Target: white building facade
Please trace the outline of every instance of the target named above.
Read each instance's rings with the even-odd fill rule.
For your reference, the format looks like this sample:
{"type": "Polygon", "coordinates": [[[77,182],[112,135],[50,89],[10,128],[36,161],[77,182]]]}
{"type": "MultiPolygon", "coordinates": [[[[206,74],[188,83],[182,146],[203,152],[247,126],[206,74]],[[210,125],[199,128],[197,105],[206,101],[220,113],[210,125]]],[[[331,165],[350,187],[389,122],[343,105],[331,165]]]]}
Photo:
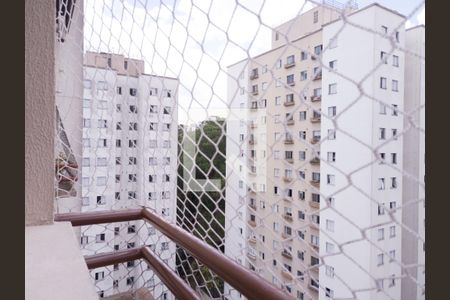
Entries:
{"type": "MultiPolygon", "coordinates": [[[[178,81],[175,79],[144,74],[144,62],[126,58],[120,55],[88,52],[85,57],[83,107],[83,149],[82,170],[80,178],[82,186],[82,211],[96,211],[144,206],[155,210],[171,222],[175,222],[176,203],[177,141],[177,95],[178,81]]],[[[150,246],[171,268],[175,269],[175,244],[143,220],[102,225],[85,226],[81,228],[81,242],[84,255],[114,251],[146,245],[150,246]]],[[[145,286],[155,290],[154,294],[163,295],[164,299],[174,298],[147,267],[146,263],[136,261],[93,270],[91,274],[102,297],[130,290],[134,286],[138,287],[145,286]]]]}
{"type": "MultiPolygon", "coordinates": [[[[402,247],[402,228],[404,211],[400,209],[404,202],[404,163],[411,162],[418,166],[417,177],[423,179],[424,140],[411,139],[421,149],[408,159],[404,142],[405,118],[401,112],[415,108],[424,101],[424,76],[404,77],[407,66],[404,49],[419,53],[420,49],[411,45],[418,37],[404,30],[406,17],[377,3],[358,10],[349,6],[348,21],[361,26],[344,25],[335,8],[330,10],[326,5],[314,8],[273,30],[272,50],[228,67],[228,99],[231,112],[227,122],[226,250],[226,254],[286,290],[298,299],[326,299],[354,297],[361,299],[416,299],[407,295],[403,279],[403,255],[412,247],[419,250],[414,263],[424,266],[423,243],[416,236],[402,247]],[[420,86],[416,100],[412,101],[407,97],[409,86],[420,86]],[[290,42],[287,46],[284,37],[285,31],[290,42]]],[[[424,239],[424,205],[414,217],[418,234],[424,239]]],[[[228,299],[242,299],[240,295],[225,284],[225,293],[228,299]]],[[[423,268],[414,269],[420,282],[424,282],[423,268]]],[[[414,72],[424,72],[417,64],[425,61],[418,59],[414,72]]],[[[424,117],[420,116],[420,128],[424,128],[424,117]]],[[[419,289],[412,291],[421,299],[419,289]]],[[[425,197],[417,191],[415,198],[425,197]]]]}

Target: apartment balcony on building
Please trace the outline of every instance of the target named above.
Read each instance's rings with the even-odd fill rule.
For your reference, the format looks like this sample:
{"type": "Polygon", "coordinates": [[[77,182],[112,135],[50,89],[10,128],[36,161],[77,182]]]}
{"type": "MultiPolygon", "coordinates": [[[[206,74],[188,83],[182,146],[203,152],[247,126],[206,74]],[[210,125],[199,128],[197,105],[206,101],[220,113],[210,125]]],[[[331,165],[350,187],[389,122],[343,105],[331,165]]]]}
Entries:
{"type": "Polygon", "coordinates": [[[253,85],[252,88],[252,95],[258,95],[259,91],[258,90],[258,85],[253,85]]]}
{"type": "Polygon", "coordinates": [[[292,251],[285,248],[284,248],[281,253],[282,256],[288,259],[292,260],[293,256],[292,255],[292,251]]]}
{"type": "Polygon", "coordinates": [[[310,97],[312,103],[313,102],[320,102],[322,98],[322,96],[320,95],[314,95],[310,97]]]}
{"type": "Polygon", "coordinates": [[[319,71],[315,76],[314,74],[313,81],[321,80],[322,78],[322,71],[319,71]]]}
{"type": "Polygon", "coordinates": [[[283,269],[281,271],[281,275],[284,276],[282,277],[289,281],[292,281],[294,277],[293,276],[290,271],[283,269]]]}
{"type": "Polygon", "coordinates": [[[284,144],[293,144],[294,142],[293,138],[291,134],[286,133],[284,141],[284,144]]]}
{"type": "Polygon", "coordinates": [[[256,101],[252,101],[251,104],[250,109],[253,110],[257,110],[258,108],[258,102],[256,101]]]}
{"type": "Polygon", "coordinates": [[[321,136],[319,135],[315,135],[311,138],[310,142],[311,144],[315,144],[319,142],[320,142],[321,138],[321,136]]]}
{"type": "Polygon", "coordinates": [[[294,96],[294,94],[289,94],[285,96],[287,97],[286,98],[283,104],[285,105],[283,106],[287,106],[286,107],[295,105],[294,96]]]}
{"type": "Polygon", "coordinates": [[[286,62],[284,66],[285,69],[287,69],[291,68],[295,66],[295,56],[293,55],[291,55],[287,57],[286,62]]]}
{"type": "Polygon", "coordinates": [[[314,110],[313,113],[313,115],[310,120],[312,124],[313,123],[320,123],[321,121],[321,116],[320,112],[318,112],[314,110]]]}
{"type": "Polygon", "coordinates": [[[256,69],[252,69],[250,76],[250,80],[253,80],[259,78],[258,69],[259,68],[254,68],[256,69]]]}
{"type": "Polygon", "coordinates": [[[310,161],[310,164],[315,165],[321,164],[320,163],[320,158],[318,156],[314,156],[310,161]]]}
{"type": "Polygon", "coordinates": [[[290,222],[294,221],[293,220],[292,212],[286,212],[283,214],[283,218],[288,221],[290,222]]]}

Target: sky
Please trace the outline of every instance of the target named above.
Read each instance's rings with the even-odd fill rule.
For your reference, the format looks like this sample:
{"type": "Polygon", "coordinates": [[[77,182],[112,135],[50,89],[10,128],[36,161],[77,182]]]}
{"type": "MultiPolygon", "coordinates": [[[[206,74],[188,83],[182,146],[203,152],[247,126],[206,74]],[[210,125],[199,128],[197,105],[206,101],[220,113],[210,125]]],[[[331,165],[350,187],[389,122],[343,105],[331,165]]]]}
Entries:
{"type": "MultiPolygon", "coordinates": [[[[289,20],[313,7],[311,1],[293,0],[241,0],[237,1],[225,0],[85,0],[85,50],[118,53],[130,57],[144,60],[146,73],[180,78],[180,86],[178,92],[178,115],[179,123],[196,123],[211,116],[226,116],[228,112],[226,102],[227,66],[241,60],[269,50],[271,42],[271,28],[289,20]]],[[[377,2],[407,16],[424,1],[421,0],[378,0],[377,2]]],[[[425,11],[423,5],[406,23],[406,28],[425,23],[425,11]]],[[[368,0],[357,1],[360,8],[375,2],[368,0]]]]}

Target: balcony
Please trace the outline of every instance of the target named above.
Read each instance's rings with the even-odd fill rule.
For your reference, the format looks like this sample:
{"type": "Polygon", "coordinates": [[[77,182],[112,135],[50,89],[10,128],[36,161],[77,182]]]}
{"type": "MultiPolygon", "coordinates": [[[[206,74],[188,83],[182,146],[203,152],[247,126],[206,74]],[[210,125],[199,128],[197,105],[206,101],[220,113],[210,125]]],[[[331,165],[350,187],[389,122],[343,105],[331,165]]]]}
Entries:
{"type": "Polygon", "coordinates": [[[320,188],[320,180],[319,180],[313,179],[315,180],[311,180],[310,183],[311,185],[317,188],[320,188]]]}
{"type": "Polygon", "coordinates": [[[282,277],[290,281],[293,280],[293,276],[289,271],[282,269],[281,271],[281,275],[284,276],[282,277]]]}
{"type": "Polygon", "coordinates": [[[258,107],[257,102],[252,102],[250,108],[250,110],[254,110],[253,111],[258,109],[258,107]]]}
{"type": "Polygon", "coordinates": [[[283,237],[281,238],[287,239],[292,237],[292,235],[283,231],[281,235],[283,237]]]}
{"type": "Polygon", "coordinates": [[[311,102],[317,102],[321,101],[321,95],[317,96],[311,96],[311,102]]]}
{"type": "Polygon", "coordinates": [[[285,138],[284,140],[284,144],[294,144],[294,140],[291,138],[285,138]]]}
{"type": "Polygon", "coordinates": [[[321,208],[320,207],[320,202],[311,200],[309,202],[310,207],[317,209],[321,208]]]}
{"type": "Polygon", "coordinates": [[[317,123],[321,122],[321,117],[320,115],[318,116],[314,116],[310,118],[311,123],[317,123]]]}
{"type": "Polygon", "coordinates": [[[289,125],[294,125],[295,123],[294,119],[293,118],[291,119],[286,120],[286,124],[289,125]]]}
{"type": "Polygon", "coordinates": [[[283,176],[283,181],[286,182],[291,182],[293,180],[292,176],[283,176]]]}
{"type": "Polygon", "coordinates": [[[250,80],[258,79],[259,78],[259,74],[258,73],[254,73],[250,75],[250,80]]]}
{"type": "Polygon", "coordinates": [[[315,157],[310,160],[310,164],[316,165],[320,164],[320,159],[319,157],[315,157]]]}
{"type": "Polygon", "coordinates": [[[322,78],[322,72],[319,73],[315,76],[313,77],[313,81],[321,80],[322,78]]]}
{"type": "Polygon", "coordinates": [[[285,158],[285,161],[291,164],[295,162],[294,161],[292,157],[290,158],[285,158]]]}
{"type": "Polygon", "coordinates": [[[258,126],[256,122],[251,122],[249,125],[250,128],[252,129],[256,129],[258,126]]]}
{"type": "Polygon", "coordinates": [[[256,225],[257,225],[255,221],[249,220],[248,223],[251,227],[256,227],[256,225]]]}
{"type": "MultiPolygon", "coordinates": [[[[232,286],[249,298],[262,299],[266,297],[273,299],[291,299],[288,295],[257,276],[243,266],[235,263],[221,252],[216,250],[178,226],[167,221],[150,209],[144,208],[130,209],[82,213],[67,213],[55,215],[55,222],[71,222],[72,226],[85,226],[115,222],[123,222],[141,220],[148,222],[180,247],[191,253],[205,265],[232,286]]],[[[144,260],[163,283],[174,295],[178,299],[189,299],[198,300],[202,298],[180,277],[148,246],[133,248],[85,256],[85,262],[88,269],[93,269],[136,260],[144,260]]],[[[252,260],[256,260],[256,255],[248,250],[247,257],[252,260]]],[[[119,297],[113,299],[128,299],[119,297]]],[[[76,279],[70,275],[71,280],[76,279]]]]}
{"type": "Polygon", "coordinates": [[[296,102],[292,100],[290,101],[284,101],[283,105],[286,107],[291,106],[293,106],[295,103],[296,102]]]}
{"type": "Polygon", "coordinates": [[[288,259],[292,259],[293,258],[291,252],[286,249],[283,249],[283,251],[281,253],[282,256],[288,259]]]}
{"type": "Polygon", "coordinates": [[[318,292],[319,290],[319,285],[316,280],[311,279],[308,285],[308,287],[314,291],[318,292]]]}
{"type": "Polygon", "coordinates": [[[253,253],[249,251],[247,253],[247,257],[254,261],[256,260],[256,255],[253,253]]]}
{"type": "Polygon", "coordinates": [[[286,85],[287,84],[289,86],[295,86],[295,81],[287,81],[286,85]]]}
{"type": "Polygon", "coordinates": [[[250,139],[249,142],[250,145],[255,145],[256,144],[256,140],[254,139],[250,139]]]}
{"type": "Polygon", "coordinates": [[[288,69],[295,66],[295,61],[291,61],[293,62],[287,62],[284,66],[285,69],[288,69]]]}
{"type": "Polygon", "coordinates": [[[320,141],[320,137],[314,136],[316,137],[313,137],[310,141],[311,144],[315,144],[319,142],[320,141]]]}
{"type": "Polygon", "coordinates": [[[292,213],[284,213],[283,216],[284,219],[291,222],[293,221],[292,213]]]}
{"type": "Polygon", "coordinates": [[[259,94],[258,89],[252,89],[252,95],[256,95],[255,96],[259,94]]]}
{"type": "Polygon", "coordinates": [[[283,198],[284,201],[292,203],[290,202],[293,202],[293,200],[292,196],[287,196],[286,194],[283,198]]]}
{"type": "Polygon", "coordinates": [[[255,203],[249,203],[249,207],[255,210],[257,209],[257,207],[255,203]]]}
{"type": "Polygon", "coordinates": [[[248,238],[248,242],[252,244],[256,244],[257,242],[256,237],[255,236],[251,236],[248,238]]]}

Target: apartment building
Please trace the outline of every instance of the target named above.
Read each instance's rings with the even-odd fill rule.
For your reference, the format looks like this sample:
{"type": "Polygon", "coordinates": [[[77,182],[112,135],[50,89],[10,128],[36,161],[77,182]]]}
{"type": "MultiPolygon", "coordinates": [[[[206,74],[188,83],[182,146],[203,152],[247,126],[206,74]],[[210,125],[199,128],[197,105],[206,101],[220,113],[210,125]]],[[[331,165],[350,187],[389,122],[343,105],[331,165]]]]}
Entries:
{"type": "MultiPolygon", "coordinates": [[[[84,58],[83,124],[81,175],[82,211],[108,210],[144,206],[154,209],[169,221],[174,222],[176,205],[177,111],[177,79],[144,74],[144,61],[127,58],[116,54],[87,52],[84,58]]],[[[81,244],[84,255],[113,251],[145,245],[149,245],[171,268],[175,267],[175,244],[158,232],[153,227],[142,221],[133,221],[104,225],[85,226],[81,228],[81,244]]],[[[151,270],[143,271],[140,265],[129,262],[127,264],[96,269],[91,272],[100,296],[106,296],[129,290],[132,285],[145,286],[151,289],[166,289],[151,270]]],[[[156,291],[167,299],[173,299],[172,295],[166,290],[156,291]]]]}
{"type": "MultiPolygon", "coordinates": [[[[423,132],[413,127],[404,133],[404,149],[403,164],[405,173],[403,177],[404,182],[402,220],[405,225],[415,233],[411,234],[405,227],[402,232],[402,263],[413,267],[408,268],[409,277],[402,280],[402,296],[406,299],[425,299],[425,225],[425,128],[425,62],[423,58],[425,54],[425,26],[418,26],[406,30],[405,47],[412,52],[405,54],[405,112],[411,115],[411,119],[423,132]]],[[[404,127],[409,128],[412,124],[405,118],[404,127]]]]}
{"type": "MultiPolygon", "coordinates": [[[[274,29],[272,36],[272,50],[229,67],[228,93],[231,109],[227,124],[228,131],[227,142],[227,182],[226,231],[234,238],[226,240],[226,254],[232,257],[242,257],[237,260],[261,275],[267,280],[288,291],[291,295],[300,299],[317,299],[319,284],[319,238],[320,168],[320,149],[317,142],[321,140],[321,117],[322,75],[319,59],[323,49],[322,26],[338,18],[339,12],[336,7],[321,6],[306,12],[298,17],[274,29]],[[285,37],[291,42],[287,45],[285,37]]],[[[230,299],[239,299],[240,295],[234,293],[233,289],[226,285],[226,294],[230,294],[230,299]]]]}
{"type": "MultiPolygon", "coordinates": [[[[402,255],[406,249],[402,249],[402,212],[395,209],[402,205],[404,149],[403,141],[404,119],[400,112],[407,108],[405,93],[405,53],[400,50],[406,47],[405,16],[376,3],[359,9],[355,6],[341,6],[335,3],[316,7],[274,29],[272,35],[272,50],[229,66],[228,97],[231,110],[227,123],[227,189],[225,253],[299,299],[325,299],[353,297],[360,299],[402,299],[402,255]],[[342,9],[347,10],[349,21],[360,26],[345,25],[338,15],[342,9]],[[392,36],[394,46],[386,35],[392,36]]],[[[240,299],[241,295],[226,285],[225,290],[230,299],[240,299]]],[[[417,76],[410,85],[419,84],[417,76]]],[[[416,103],[408,103],[410,108],[417,107],[416,103]]],[[[419,246],[416,238],[414,248],[419,246]]]]}

